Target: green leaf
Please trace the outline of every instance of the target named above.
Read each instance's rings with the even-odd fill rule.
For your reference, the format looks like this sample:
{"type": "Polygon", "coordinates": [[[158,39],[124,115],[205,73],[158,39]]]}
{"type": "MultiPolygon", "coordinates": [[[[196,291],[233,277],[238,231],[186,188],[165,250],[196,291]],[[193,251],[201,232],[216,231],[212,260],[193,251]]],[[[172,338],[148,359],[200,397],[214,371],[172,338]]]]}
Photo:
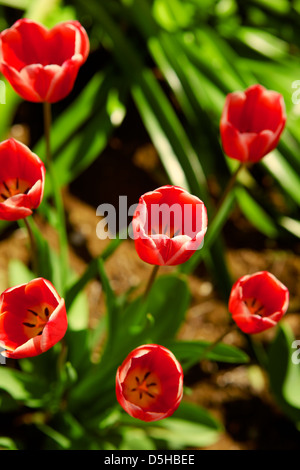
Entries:
{"type": "Polygon", "coordinates": [[[63,449],[69,449],[71,446],[71,440],[60,432],[56,430],[50,426],[46,424],[41,423],[37,423],[36,425],[38,429],[51,439],[63,449]]]}
{"type": "Polygon", "coordinates": [[[0,450],[18,450],[17,445],[11,438],[3,436],[0,436],[0,450]]]}
{"type": "MultiPolygon", "coordinates": [[[[99,274],[99,257],[92,260],[89,264],[82,276],[75,281],[73,280],[67,289],[65,301],[68,310],[77,296],[85,287],[88,283],[90,281],[95,278],[98,278],[99,274]]],[[[104,250],[102,254],[100,255],[101,259],[105,260],[114,253],[121,243],[122,243],[123,239],[119,237],[115,238],[117,239],[112,240],[104,250]]]]}
{"type": "Polygon", "coordinates": [[[284,413],[300,427],[300,401],[299,397],[300,381],[300,362],[296,360],[299,356],[295,350],[293,344],[295,339],[292,330],[287,324],[282,323],[278,326],[277,335],[270,345],[268,353],[268,370],[271,388],[278,403],[284,413]]]}
{"type": "Polygon", "coordinates": [[[223,429],[222,424],[217,420],[206,410],[196,405],[182,401],[179,407],[172,416],[163,420],[152,423],[148,423],[140,421],[129,416],[124,413],[121,414],[121,426],[123,424],[141,428],[147,433],[147,435],[156,441],[163,441],[168,448],[175,449],[182,449],[188,447],[202,447],[212,445],[219,439],[223,429]]]}
{"type": "Polygon", "coordinates": [[[117,341],[117,332],[120,327],[120,323],[119,314],[120,309],[117,298],[111,287],[109,279],[106,273],[103,260],[100,257],[98,265],[102,286],[105,293],[106,299],[106,306],[107,328],[108,336],[106,345],[105,354],[110,354],[110,351],[113,350],[114,346],[117,341]]]}
{"type": "Polygon", "coordinates": [[[263,159],[261,163],[264,167],[268,169],[269,173],[275,178],[278,183],[282,188],[291,198],[299,207],[300,203],[300,178],[298,173],[289,164],[278,151],[274,151],[263,159]]]}
{"type": "Polygon", "coordinates": [[[12,396],[15,400],[23,402],[30,407],[37,407],[42,406],[48,391],[48,387],[46,382],[40,378],[37,381],[35,376],[13,369],[4,366],[0,368],[0,389],[4,390],[12,396]]]}
{"type": "Polygon", "coordinates": [[[80,381],[82,375],[85,375],[91,364],[90,355],[91,357],[91,337],[89,329],[76,330],[72,330],[68,329],[65,336],[65,340],[67,345],[67,359],[75,369],[80,381]]]}
{"type": "Polygon", "coordinates": [[[151,343],[163,344],[164,342],[173,338],[184,320],[185,316],[190,300],[190,294],[187,282],[185,276],[167,275],[163,275],[158,277],[154,283],[150,292],[146,300],[142,297],[137,299],[128,305],[120,314],[120,327],[113,333],[117,336],[116,344],[120,343],[119,354],[127,355],[131,349],[146,342],[151,343]],[[125,330],[127,334],[125,339],[124,336],[125,330]]]}
{"type": "Polygon", "coordinates": [[[27,283],[34,279],[35,277],[34,273],[32,273],[24,263],[17,259],[13,259],[9,261],[8,273],[9,281],[10,286],[14,286],[27,283]]]}
{"type": "Polygon", "coordinates": [[[76,297],[67,311],[68,317],[68,324],[70,329],[77,331],[83,329],[88,328],[89,318],[89,306],[88,302],[87,295],[84,291],[81,291],[76,297]]]}
{"type": "MultiPolygon", "coordinates": [[[[202,359],[205,351],[212,343],[205,341],[171,341],[164,344],[173,352],[173,353],[185,369],[185,363],[190,367],[202,359]]],[[[214,361],[228,363],[247,363],[249,359],[248,355],[243,351],[236,347],[226,344],[220,343],[214,347],[214,349],[205,354],[205,358],[214,361]]]]}
{"type": "Polygon", "coordinates": [[[156,447],[152,439],[150,439],[145,430],[132,427],[128,427],[122,426],[121,430],[122,438],[121,444],[119,445],[118,450],[156,450],[156,447]]]}
{"type": "Polygon", "coordinates": [[[289,217],[281,217],[278,221],[278,222],[283,228],[291,233],[296,237],[300,238],[300,223],[299,221],[289,217]]]}
{"type": "Polygon", "coordinates": [[[10,8],[14,8],[18,9],[23,10],[27,9],[30,5],[30,0],[1,0],[0,3],[2,5],[9,6],[10,8]]]}
{"type": "Polygon", "coordinates": [[[183,276],[177,276],[168,275],[159,277],[153,286],[147,302],[147,309],[151,314],[154,320],[151,329],[150,337],[157,342],[161,342],[171,338],[176,334],[184,319],[190,300],[190,294],[186,278],[183,276]]]}
{"type": "Polygon", "coordinates": [[[167,441],[170,447],[174,449],[187,447],[202,447],[214,444],[220,437],[220,435],[223,430],[222,425],[208,412],[204,409],[195,405],[183,402],[170,418],[158,422],[157,427],[152,429],[149,433],[152,438],[162,438],[167,441]]]}
{"type": "Polygon", "coordinates": [[[59,255],[53,250],[48,241],[41,233],[38,228],[33,222],[33,220],[28,220],[32,229],[36,244],[38,261],[38,275],[50,281],[54,286],[60,295],[63,295],[63,285],[67,280],[62,281],[61,262],[59,255]]]}
{"type": "Polygon", "coordinates": [[[244,187],[240,186],[235,188],[235,191],[238,203],[241,209],[247,218],[259,231],[265,235],[270,238],[277,238],[278,232],[276,225],[270,215],[266,213],[262,207],[255,200],[248,192],[244,187]]]}
{"type": "Polygon", "coordinates": [[[260,30],[256,28],[246,27],[240,27],[236,32],[236,37],[247,44],[247,46],[253,49],[260,54],[272,59],[279,59],[284,57],[288,51],[288,43],[265,31],[260,30]]]}

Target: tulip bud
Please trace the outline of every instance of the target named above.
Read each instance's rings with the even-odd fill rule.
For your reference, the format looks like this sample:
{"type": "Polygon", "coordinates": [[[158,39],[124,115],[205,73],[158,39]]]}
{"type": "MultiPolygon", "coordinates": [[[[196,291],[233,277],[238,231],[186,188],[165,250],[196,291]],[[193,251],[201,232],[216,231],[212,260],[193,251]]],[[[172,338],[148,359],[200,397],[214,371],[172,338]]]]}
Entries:
{"type": "Polygon", "coordinates": [[[126,412],[133,417],[145,421],[156,421],[171,416],[178,407],[181,401],[183,393],[183,374],[181,366],[172,353],[167,349],[162,346],[154,344],[149,344],[138,347],[131,352],[118,369],[116,377],[116,392],[117,400],[126,412]]]}
{"type": "Polygon", "coordinates": [[[232,318],[240,329],[245,333],[252,334],[261,332],[275,326],[287,310],[289,302],[289,290],[273,275],[265,270],[251,275],[247,275],[239,279],[232,288],[229,300],[229,310],[232,315],[232,318]]]}
{"type": "Polygon", "coordinates": [[[28,283],[10,288],[3,292],[0,298],[0,345],[6,349],[2,354],[3,356],[16,359],[35,356],[41,354],[49,349],[62,339],[66,332],[67,328],[67,318],[64,299],[61,298],[53,286],[49,281],[42,278],[37,278],[28,283]]]}
{"type": "Polygon", "coordinates": [[[58,24],[50,30],[37,22],[27,19],[19,19],[12,27],[5,30],[0,34],[0,70],[17,93],[25,100],[33,102],[46,102],[53,103],[63,99],[70,93],[73,88],[79,69],[87,59],[89,52],[89,40],[86,32],[78,21],[66,21],[58,24]]]}
{"type": "Polygon", "coordinates": [[[132,225],[136,250],[140,258],[147,263],[155,265],[177,265],[185,262],[192,256],[194,252],[200,248],[207,229],[207,214],[205,204],[198,198],[190,194],[185,190],[176,186],[167,185],[147,193],[140,197],[139,203],[133,217],[132,225]]]}
{"type": "Polygon", "coordinates": [[[25,218],[32,214],[33,209],[36,209],[40,204],[43,197],[45,177],[45,168],[43,163],[38,156],[31,152],[30,149],[23,144],[11,138],[5,141],[0,143],[0,220],[14,221],[25,218]]]}
{"type": "Polygon", "coordinates": [[[262,85],[253,85],[244,92],[234,92],[227,95],[220,123],[220,131],[223,148],[225,153],[230,157],[244,163],[250,162],[254,163],[257,162],[267,154],[276,148],[285,125],[286,119],[285,105],[282,95],[274,91],[266,90],[262,85]]]}

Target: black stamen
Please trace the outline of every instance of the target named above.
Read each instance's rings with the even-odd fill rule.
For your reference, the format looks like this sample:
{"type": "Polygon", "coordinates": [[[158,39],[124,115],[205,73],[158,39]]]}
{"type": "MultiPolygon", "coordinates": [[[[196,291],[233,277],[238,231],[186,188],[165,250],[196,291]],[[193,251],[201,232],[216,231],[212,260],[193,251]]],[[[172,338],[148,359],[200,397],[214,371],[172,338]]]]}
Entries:
{"type": "Polygon", "coordinates": [[[28,327],[32,328],[36,326],[37,325],[26,322],[23,322],[23,325],[28,327]]]}
{"type": "Polygon", "coordinates": [[[37,335],[38,337],[38,335],[42,335],[42,332],[44,331],[40,331],[37,335]]]}
{"type": "Polygon", "coordinates": [[[154,395],[150,394],[152,393],[146,392],[145,393],[152,398],[154,398],[154,395]]]}
{"type": "Polygon", "coordinates": [[[252,307],[255,305],[256,301],[255,297],[252,301],[251,306],[252,307]]]}
{"type": "Polygon", "coordinates": [[[49,309],[46,307],[44,311],[46,316],[48,317],[49,315],[49,309]]]}
{"type": "Polygon", "coordinates": [[[256,311],[256,313],[258,313],[264,309],[264,306],[263,305],[259,307],[256,311]]]}
{"type": "Polygon", "coordinates": [[[138,384],[140,383],[139,379],[140,378],[136,377],[135,378],[138,384]]]}
{"type": "Polygon", "coordinates": [[[37,315],[39,314],[34,311],[30,309],[27,309],[28,311],[36,316],[39,316],[37,315]]]}
{"type": "Polygon", "coordinates": [[[2,193],[1,192],[1,197],[5,200],[9,199],[8,198],[7,196],[2,193]]]}
{"type": "Polygon", "coordinates": [[[10,189],[4,180],[3,185],[9,194],[10,194],[10,189]]]}
{"type": "Polygon", "coordinates": [[[19,180],[20,179],[16,178],[16,189],[19,189],[19,180]]]}
{"type": "Polygon", "coordinates": [[[130,390],[132,391],[136,391],[138,389],[134,388],[132,389],[130,390]]]}
{"type": "Polygon", "coordinates": [[[24,194],[27,194],[31,188],[29,186],[24,192],[24,194]]]}
{"type": "Polygon", "coordinates": [[[148,372],[144,375],[143,381],[145,381],[150,374],[152,373],[150,371],[148,372]]]}
{"type": "Polygon", "coordinates": [[[142,398],[142,392],[140,392],[139,397],[141,400],[142,398]]]}
{"type": "Polygon", "coordinates": [[[158,384],[154,383],[149,383],[151,384],[147,384],[146,383],[147,387],[155,386],[158,384]]]}

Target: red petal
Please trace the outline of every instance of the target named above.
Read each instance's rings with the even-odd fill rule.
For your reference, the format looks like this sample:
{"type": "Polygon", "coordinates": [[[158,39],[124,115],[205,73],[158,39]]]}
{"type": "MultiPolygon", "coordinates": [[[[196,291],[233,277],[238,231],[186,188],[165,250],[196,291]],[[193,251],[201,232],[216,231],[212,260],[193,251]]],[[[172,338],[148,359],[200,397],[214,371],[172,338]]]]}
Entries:
{"type": "Polygon", "coordinates": [[[6,63],[2,63],[1,70],[3,74],[9,82],[15,91],[25,100],[33,102],[39,102],[41,101],[40,97],[37,92],[33,89],[30,80],[29,82],[23,79],[19,72],[12,67],[6,63]]]}
{"type": "Polygon", "coordinates": [[[229,122],[222,122],[221,125],[220,130],[224,152],[230,157],[237,160],[241,162],[247,162],[249,157],[249,153],[246,139],[241,138],[242,134],[229,122]]]}

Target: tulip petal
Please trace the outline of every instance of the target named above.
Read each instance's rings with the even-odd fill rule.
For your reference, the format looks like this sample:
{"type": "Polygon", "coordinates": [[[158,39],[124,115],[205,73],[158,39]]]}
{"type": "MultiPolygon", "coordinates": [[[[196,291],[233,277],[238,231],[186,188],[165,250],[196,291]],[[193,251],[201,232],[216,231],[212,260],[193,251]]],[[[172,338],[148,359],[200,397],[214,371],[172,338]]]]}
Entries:
{"type": "Polygon", "coordinates": [[[222,122],[221,127],[222,142],[224,151],[228,156],[234,159],[238,160],[242,162],[247,162],[249,158],[249,152],[247,144],[247,138],[240,137],[247,134],[242,134],[229,122],[222,122]]]}
{"type": "Polygon", "coordinates": [[[28,83],[21,74],[17,70],[10,66],[6,63],[1,63],[1,71],[5,77],[9,82],[15,91],[25,100],[33,102],[41,102],[40,97],[38,93],[32,88],[32,84],[29,80],[28,83]]]}

